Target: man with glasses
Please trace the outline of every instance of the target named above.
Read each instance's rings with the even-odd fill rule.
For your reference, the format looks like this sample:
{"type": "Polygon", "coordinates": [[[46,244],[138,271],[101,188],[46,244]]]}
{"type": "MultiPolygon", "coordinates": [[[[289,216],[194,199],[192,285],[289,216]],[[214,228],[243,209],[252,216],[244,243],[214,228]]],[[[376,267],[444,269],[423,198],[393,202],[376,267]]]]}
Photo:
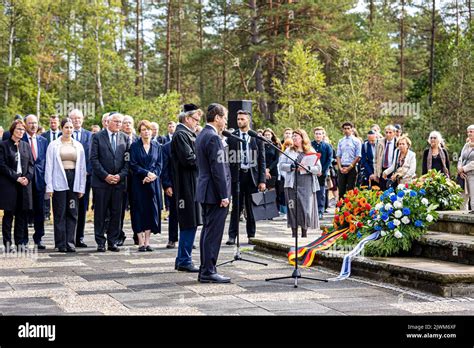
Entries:
{"type": "Polygon", "coordinates": [[[48,146],[48,142],[43,136],[37,136],[38,125],[38,118],[32,114],[25,117],[26,131],[22,140],[28,143],[30,146],[34,161],[35,172],[34,179],[32,183],[33,191],[33,212],[30,212],[34,222],[34,229],[33,240],[38,249],[44,249],[46,248],[42,241],[45,232],[44,229],[44,201],[46,185],[45,180],[46,151],[48,146]]]}
{"type": "Polygon", "coordinates": [[[383,178],[382,174],[384,170],[390,167],[394,158],[396,147],[397,140],[396,135],[396,128],[392,125],[387,125],[385,128],[385,137],[382,139],[377,141],[376,146],[374,164],[374,173],[369,177],[373,181],[378,181],[381,190],[387,190],[387,180],[383,178]]]}
{"type": "Polygon", "coordinates": [[[179,225],[179,242],[177,256],[175,262],[175,267],[178,271],[191,272],[196,273],[200,269],[194,265],[192,258],[192,253],[195,236],[198,226],[202,225],[202,213],[200,204],[196,200],[196,193],[198,173],[197,161],[195,145],[196,137],[195,131],[200,122],[202,112],[195,104],[184,104],[184,110],[179,116],[179,121],[171,141],[165,144],[163,153],[169,153],[169,157],[165,154],[167,165],[166,167],[170,167],[171,179],[163,169],[163,185],[166,196],[170,198],[169,240],[169,244],[178,240],[176,218],[179,225]]]}
{"type": "Polygon", "coordinates": [[[114,113],[108,117],[107,128],[95,134],[92,139],[90,154],[90,159],[92,167],[92,175],[91,184],[94,195],[94,225],[95,239],[98,246],[97,251],[102,252],[106,251],[105,246],[106,238],[104,237],[106,216],[109,215],[109,222],[107,230],[107,236],[108,250],[117,252],[121,249],[117,246],[120,230],[120,224],[123,192],[126,190],[126,179],[128,175],[129,163],[129,139],[127,135],[120,131],[124,116],[118,113],[114,113]]]}
{"type": "Polygon", "coordinates": [[[344,136],[338,143],[336,156],[338,169],[339,170],[338,181],[339,197],[343,198],[346,192],[354,188],[357,177],[357,171],[356,166],[361,157],[361,143],[359,139],[353,135],[353,124],[349,122],[345,122],[342,126],[344,136]]]}

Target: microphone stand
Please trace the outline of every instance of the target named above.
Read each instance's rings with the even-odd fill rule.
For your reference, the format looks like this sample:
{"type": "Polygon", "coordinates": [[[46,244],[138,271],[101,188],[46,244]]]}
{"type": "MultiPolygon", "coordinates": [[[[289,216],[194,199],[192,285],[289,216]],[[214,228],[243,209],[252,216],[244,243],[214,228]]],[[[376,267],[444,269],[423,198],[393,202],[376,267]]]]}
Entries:
{"type": "MultiPolygon", "coordinates": [[[[294,279],[294,288],[298,288],[298,279],[305,279],[324,282],[328,282],[328,280],[324,279],[302,276],[298,266],[297,251],[298,253],[298,231],[296,231],[295,240],[294,238],[295,258],[294,269],[291,276],[285,276],[281,277],[269,278],[265,279],[265,281],[270,281],[286,279],[294,279]]],[[[270,141],[265,138],[261,137],[255,132],[248,132],[249,135],[257,138],[261,140],[270,145],[280,153],[287,157],[294,163],[295,167],[295,196],[296,194],[295,210],[296,222],[298,215],[298,176],[297,169],[298,167],[309,171],[308,168],[306,168],[299,162],[295,159],[292,158],[276,146],[270,141]]]]}
{"type": "MultiPolygon", "coordinates": [[[[239,232],[239,227],[240,223],[239,219],[240,207],[240,173],[238,173],[237,181],[235,183],[235,191],[236,195],[235,196],[237,212],[231,211],[236,217],[237,221],[236,240],[236,251],[232,260],[226,261],[215,266],[217,267],[237,261],[241,261],[268,266],[268,264],[262,262],[250,260],[248,259],[242,258],[240,249],[239,232]]],[[[243,142],[243,140],[236,136],[232,134],[227,134],[232,136],[225,136],[231,138],[237,141],[243,142]]],[[[238,162],[237,163],[240,172],[240,158],[236,157],[238,162]]]]}

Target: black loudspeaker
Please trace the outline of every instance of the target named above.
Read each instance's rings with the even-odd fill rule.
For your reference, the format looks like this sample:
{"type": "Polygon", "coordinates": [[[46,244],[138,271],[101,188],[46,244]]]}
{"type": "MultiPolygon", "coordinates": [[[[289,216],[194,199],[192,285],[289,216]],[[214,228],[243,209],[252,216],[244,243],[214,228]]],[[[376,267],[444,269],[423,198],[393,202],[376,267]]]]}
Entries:
{"type": "MultiPolygon", "coordinates": [[[[250,100],[231,100],[233,101],[228,101],[228,128],[238,129],[237,120],[237,111],[241,110],[248,111],[252,114],[252,101],[250,100]]],[[[250,117],[250,128],[252,128],[252,117],[250,117]]]]}

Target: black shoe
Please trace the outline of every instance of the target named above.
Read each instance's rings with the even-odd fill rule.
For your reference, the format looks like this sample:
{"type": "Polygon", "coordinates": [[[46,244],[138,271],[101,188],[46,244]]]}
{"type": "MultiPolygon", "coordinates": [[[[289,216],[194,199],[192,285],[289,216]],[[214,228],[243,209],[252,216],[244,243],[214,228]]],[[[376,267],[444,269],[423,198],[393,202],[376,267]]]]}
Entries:
{"type": "Polygon", "coordinates": [[[87,243],[86,245],[83,241],[80,241],[76,243],[76,247],[82,248],[86,248],[87,247],[87,243]]]}
{"type": "Polygon", "coordinates": [[[146,247],[146,251],[151,252],[155,250],[149,245],[147,246],[146,247]]]}
{"type": "Polygon", "coordinates": [[[169,241],[167,245],[166,246],[167,249],[172,249],[176,247],[176,242],[169,241]]]}
{"type": "Polygon", "coordinates": [[[215,274],[207,275],[200,275],[199,280],[202,283],[230,283],[230,280],[232,280],[228,277],[222,276],[216,273],[215,274]]]}
{"type": "Polygon", "coordinates": [[[226,243],[226,245],[235,245],[235,240],[237,239],[230,237],[229,238],[226,243]]]}
{"type": "Polygon", "coordinates": [[[66,252],[70,252],[75,253],[76,251],[76,249],[74,248],[68,247],[67,249],[66,247],[66,252]]]}
{"type": "Polygon", "coordinates": [[[67,252],[67,249],[64,247],[60,247],[59,249],[58,247],[58,252],[67,252]]]}
{"type": "Polygon", "coordinates": [[[36,246],[38,250],[42,250],[46,249],[46,247],[40,240],[40,242],[36,244],[36,246]]]}
{"type": "Polygon", "coordinates": [[[146,252],[147,251],[145,246],[140,246],[138,249],[139,252],[146,252]]]}
{"type": "Polygon", "coordinates": [[[107,249],[107,250],[115,252],[119,252],[120,250],[116,244],[112,245],[109,245],[107,249]]]}
{"type": "Polygon", "coordinates": [[[196,249],[196,247],[193,243],[192,249],[196,249]]]}
{"type": "Polygon", "coordinates": [[[133,235],[134,245],[139,245],[139,243],[138,238],[136,234],[133,235]]]}
{"type": "Polygon", "coordinates": [[[177,270],[180,271],[192,273],[197,273],[199,272],[199,268],[195,266],[195,265],[191,263],[191,264],[184,266],[177,266],[177,270]]]}
{"type": "Polygon", "coordinates": [[[106,251],[105,246],[100,245],[100,246],[97,247],[97,251],[100,252],[105,252],[106,251]]]}
{"type": "Polygon", "coordinates": [[[120,238],[118,242],[117,241],[117,246],[123,246],[126,239],[126,236],[122,236],[124,237],[120,238]]]}
{"type": "Polygon", "coordinates": [[[34,224],[32,223],[28,223],[28,228],[34,228],[34,224]]]}

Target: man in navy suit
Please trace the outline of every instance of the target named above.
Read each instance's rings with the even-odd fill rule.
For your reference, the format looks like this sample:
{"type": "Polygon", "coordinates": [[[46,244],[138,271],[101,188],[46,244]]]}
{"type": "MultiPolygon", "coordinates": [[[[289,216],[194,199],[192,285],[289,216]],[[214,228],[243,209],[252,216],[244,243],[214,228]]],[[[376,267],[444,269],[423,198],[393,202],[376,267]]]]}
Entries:
{"type": "Polygon", "coordinates": [[[362,186],[369,186],[369,179],[374,173],[374,158],[376,147],[377,134],[374,131],[370,130],[367,136],[368,140],[366,140],[362,146],[360,164],[361,162],[361,174],[362,178],[361,183],[362,186]]]}
{"type": "MultiPolygon", "coordinates": [[[[38,118],[32,114],[25,117],[26,131],[22,140],[29,144],[33,156],[35,169],[34,173],[33,188],[33,209],[34,229],[33,240],[38,249],[45,249],[45,245],[41,242],[44,235],[44,200],[46,184],[45,183],[45,171],[46,153],[48,145],[48,141],[43,136],[37,136],[38,125],[38,118]]],[[[26,244],[27,240],[23,243],[26,244]]]]}
{"type": "Polygon", "coordinates": [[[231,194],[231,175],[226,153],[219,133],[226,127],[228,110],[220,104],[211,104],[208,108],[206,118],[207,124],[196,139],[196,154],[199,173],[196,191],[196,201],[202,205],[203,215],[203,226],[200,239],[200,247],[201,265],[198,280],[203,283],[230,283],[230,278],[217,274],[216,266],[223,234],[226,216],[228,212],[231,194]]]}
{"type": "Polygon", "coordinates": [[[321,189],[317,192],[317,198],[319,218],[321,219],[323,217],[323,213],[325,209],[326,193],[326,180],[329,168],[332,162],[333,152],[331,146],[327,143],[323,141],[325,129],[321,127],[317,127],[313,129],[315,140],[311,142],[311,144],[315,151],[321,155],[319,160],[322,166],[322,170],[320,174],[318,174],[318,181],[321,189]]]}
{"type": "Polygon", "coordinates": [[[60,120],[58,115],[51,115],[49,119],[50,126],[50,130],[40,135],[42,136],[48,140],[48,144],[57,139],[61,134],[60,130],[59,129],[60,120]]]}
{"type": "Polygon", "coordinates": [[[166,141],[166,143],[171,141],[176,129],[176,122],[172,121],[170,121],[167,126],[168,133],[165,137],[166,141]]]}
{"type": "Polygon", "coordinates": [[[94,197],[94,229],[96,242],[98,246],[96,251],[105,252],[105,243],[108,242],[108,250],[116,252],[120,251],[118,246],[123,193],[126,189],[126,181],[129,171],[129,137],[124,133],[120,131],[123,120],[123,115],[115,113],[109,117],[107,124],[107,128],[97,133],[93,136],[90,150],[90,159],[92,168],[91,185],[93,189],[94,197]],[[105,223],[107,215],[110,217],[108,226],[105,232],[105,223]],[[107,240],[103,234],[107,232],[107,240]]]}
{"type": "Polygon", "coordinates": [[[73,132],[72,137],[83,145],[86,159],[86,187],[84,195],[79,199],[78,218],[76,233],[76,247],[88,247],[84,242],[84,231],[86,219],[86,214],[88,210],[91,185],[91,176],[92,168],[90,158],[90,150],[92,138],[92,133],[89,131],[82,128],[84,117],[82,111],[78,109],[74,109],[70,111],[69,116],[73,124],[74,129],[73,132]]]}

